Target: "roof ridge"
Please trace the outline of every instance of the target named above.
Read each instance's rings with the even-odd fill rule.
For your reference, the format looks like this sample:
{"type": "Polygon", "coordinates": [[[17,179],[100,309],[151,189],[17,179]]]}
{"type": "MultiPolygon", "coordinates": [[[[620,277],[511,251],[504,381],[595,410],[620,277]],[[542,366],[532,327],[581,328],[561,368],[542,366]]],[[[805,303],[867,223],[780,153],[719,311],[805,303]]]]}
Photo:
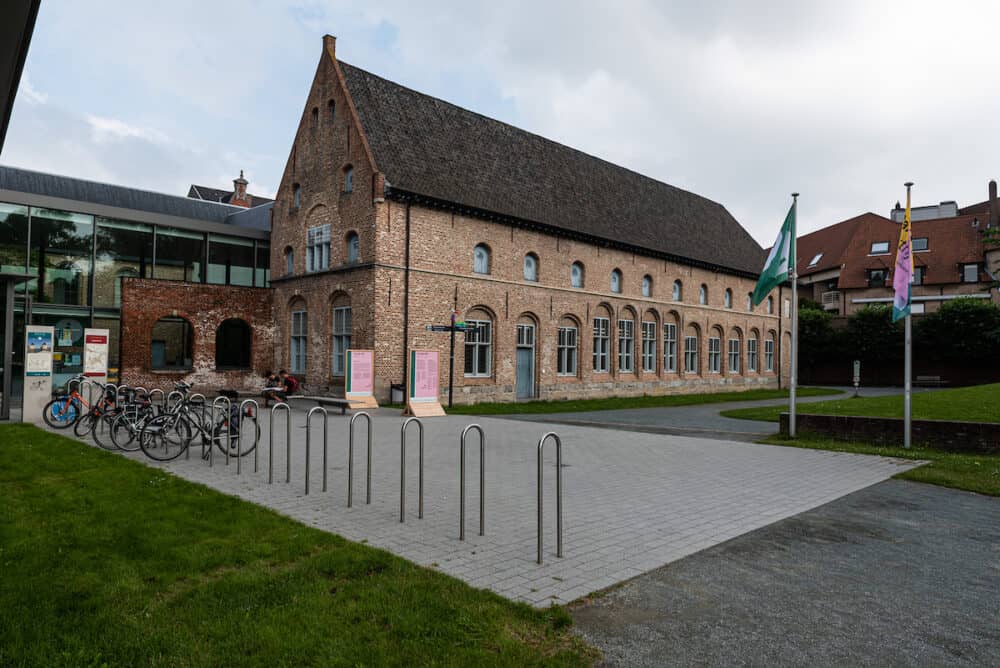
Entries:
{"type": "Polygon", "coordinates": [[[545,142],[556,145],[610,166],[633,174],[641,178],[682,192],[722,207],[728,212],[724,204],[700,194],[660,180],[643,173],[572,146],[518,126],[508,122],[488,116],[482,113],[402,84],[345,61],[338,58],[338,63],[368,75],[374,77],[422,97],[441,103],[491,122],[500,124],[518,132],[533,136],[545,142]]]}

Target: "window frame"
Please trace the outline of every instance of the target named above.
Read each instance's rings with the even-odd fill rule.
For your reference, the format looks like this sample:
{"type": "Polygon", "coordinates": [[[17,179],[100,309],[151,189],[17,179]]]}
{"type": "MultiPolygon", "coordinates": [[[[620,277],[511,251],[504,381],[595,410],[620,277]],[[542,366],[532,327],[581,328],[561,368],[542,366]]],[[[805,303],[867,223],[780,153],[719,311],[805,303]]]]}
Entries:
{"type": "Polygon", "coordinates": [[[724,307],[728,309],[733,309],[733,304],[732,289],[727,288],[724,293],[724,307]]]}
{"type": "Polygon", "coordinates": [[[571,263],[570,274],[570,283],[572,288],[577,288],[582,289],[585,285],[585,270],[583,264],[578,261],[571,263]],[[574,270],[578,270],[578,280],[574,274],[574,270]]]}
{"type": "Polygon", "coordinates": [[[886,255],[890,253],[890,241],[879,241],[875,242],[871,242],[869,255],[874,256],[882,255],[886,255]],[[884,250],[877,250],[876,247],[881,248],[884,246],[884,250]]]}
{"type": "Polygon", "coordinates": [[[652,288],[653,282],[651,276],[645,274],[642,279],[641,290],[642,297],[649,298],[652,296],[652,288]]]}
{"type": "Polygon", "coordinates": [[[488,245],[481,243],[474,245],[473,254],[473,273],[481,275],[490,275],[491,271],[491,251],[488,245]],[[482,252],[482,261],[484,264],[484,270],[479,270],[480,262],[479,252],[482,252]]]}
{"type": "Polygon", "coordinates": [[[622,285],[623,281],[623,277],[622,273],[619,269],[615,269],[610,273],[609,282],[609,289],[611,293],[618,294],[622,294],[623,289],[622,285]]]}
{"type": "Polygon", "coordinates": [[[676,302],[681,302],[683,298],[683,283],[678,279],[674,281],[672,289],[672,300],[676,302]]]}
{"type": "Polygon", "coordinates": [[[532,252],[524,254],[523,263],[523,277],[525,281],[538,282],[539,268],[539,261],[537,255],[532,252]],[[529,264],[531,265],[529,273],[529,264]]]}
{"type": "Polygon", "coordinates": [[[668,373],[676,373],[677,369],[677,336],[675,323],[664,323],[663,328],[663,349],[664,353],[663,358],[663,372],[668,373]]]}
{"type": "Polygon", "coordinates": [[[721,373],[721,337],[711,335],[708,339],[708,373],[717,374],[721,373]]]}
{"type": "Polygon", "coordinates": [[[343,185],[343,193],[348,194],[353,192],[353,165],[349,165],[344,168],[343,172],[344,176],[343,185]]]}
{"type": "Polygon", "coordinates": [[[305,307],[290,311],[289,360],[289,367],[292,373],[305,374],[308,364],[308,311],[305,307]]]}
{"type": "Polygon", "coordinates": [[[635,373],[635,357],[634,353],[635,339],[635,319],[618,318],[618,373],[635,373]]]}
{"type": "Polygon", "coordinates": [[[747,371],[749,372],[758,373],[758,340],[756,336],[752,336],[747,339],[747,371]]]}
{"type": "Polygon", "coordinates": [[[312,273],[328,270],[330,266],[330,246],[331,224],[324,224],[307,228],[306,259],[306,273],[312,273]]]}
{"type": "Polygon", "coordinates": [[[700,373],[698,355],[699,337],[696,335],[685,335],[684,340],[684,373],[697,375],[700,373]]]}
{"type": "Polygon", "coordinates": [[[914,252],[925,252],[929,250],[929,237],[919,237],[911,239],[911,250],[914,252]],[[917,242],[923,241],[922,248],[917,248],[917,242]]]}
{"type": "Polygon", "coordinates": [[[773,337],[769,336],[764,339],[764,371],[770,373],[774,373],[774,355],[775,341],[773,337]]]}
{"type": "Polygon", "coordinates": [[[578,327],[574,326],[559,326],[557,329],[557,376],[562,377],[575,377],[577,374],[578,346],[578,327]]]}
{"type": "Polygon", "coordinates": [[[980,266],[979,263],[962,263],[961,278],[961,283],[979,283],[980,266]],[[969,280],[969,275],[968,273],[970,269],[974,270],[973,280],[969,280]]]}
{"type": "Polygon", "coordinates": [[[345,255],[347,264],[352,264],[360,262],[360,239],[358,233],[352,230],[347,233],[345,240],[345,245],[346,251],[345,255]]]}
{"type": "Polygon", "coordinates": [[[654,321],[641,321],[641,368],[643,373],[656,373],[657,344],[657,323],[654,321]]]}
{"type": "Polygon", "coordinates": [[[610,355],[611,349],[610,340],[610,317],[596,316],[593,319],[593,371],[596,373],[610,373],[610,355]]]}
{"type": "Polygon", "coordinates": [[[728,340],[727,355],[727,367],[730,374],[741,374],[741,349],[742,347],[740,338],[731,338],[728,340]]]}
{"type": "Polygon", "coordinates": [[[331,376],[336,377],[344,377],[346,373],[346,352],[352,346],[353,323],[352,307],[348,305],[334,306],[332,311],[331,334],[331,376]],[[340,321],[338,324],[338,316],[340,316],[340,321]]]}
{"type": "Polygon", "coordinates": [[[699,291],[699,305],[708,305],[708,289],[706,284],[701,284],[699,291]]]}
{"type": "Polygon", "coordinates": [[[464,345],[465,358],[463,372],[465,378],[488,378],[492,376],[492,320],[466,319],[466,326],[472,325],[475,327],[466,330],[466,339],[464,345]],[[485,351],[485,369],[480,368],[481,349],[485,351]]]}

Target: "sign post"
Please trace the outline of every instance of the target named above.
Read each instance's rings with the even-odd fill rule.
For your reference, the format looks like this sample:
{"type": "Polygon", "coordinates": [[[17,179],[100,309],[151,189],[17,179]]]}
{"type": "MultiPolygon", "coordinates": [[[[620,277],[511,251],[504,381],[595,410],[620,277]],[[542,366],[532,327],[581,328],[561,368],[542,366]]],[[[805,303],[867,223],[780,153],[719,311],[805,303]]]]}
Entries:
{"type": "Polygon", "coordinates": [[[457,312],[453,310],[451,313],[451,325],[427,325],[427,331],[436,332],[450,332],[449,380],[448,389],[448,407],[451,408],[453,404],[453,383],[454,371],[455,349],[455,332],[467,332],[469,328],[464,321],[457,321],[457,312]]]}
{"type": "Polygon", "coordinates": [[[379,408],[374,396],[374,354],[372,350],[360,350],[348,349],[346,355],[345,395],[351,409],[370,409],[379,408]]]}
{"type": "Polygon", "coordinates": [[[107,382],[108,368],[109,330],[86,328],[84,332],[83,374],[87,377],[95,380],[103,384],[107,382]]]}
{"type": "Polygon", "coordinates": [[[43,421],[43,410],[52,397],[52,382],[54,327],[27,325],[25,329],[25,353],[22,418],[23,422],[37,423],[43,421]]]}
{"type": "Polygon", "coordinates": [[[445,416],[445,412],[439,401],[439,367],[438,350],[410,350],[409,376],[407,380],[407,397],[404,415],[411,415],[417,417],[445,416]]]}
{"type": "Polygon", "coordinates": [[[860,374],[860,360],[854,360],[853,365],[853,373],[854,395],[855,398],[859,396],[860,374]]]}

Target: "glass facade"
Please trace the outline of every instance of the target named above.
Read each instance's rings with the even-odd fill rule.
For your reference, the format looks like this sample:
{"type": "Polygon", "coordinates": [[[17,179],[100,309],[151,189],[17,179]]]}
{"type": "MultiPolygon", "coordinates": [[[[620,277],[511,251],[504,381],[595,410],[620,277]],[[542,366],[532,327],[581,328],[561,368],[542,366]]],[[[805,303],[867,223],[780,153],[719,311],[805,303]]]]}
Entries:
{"type": "Polygon", "coordinates": [[[127,277],[147,278],[152,276],[153,262],[153,230],[151,226],[98,218],[96,236],[94,306],[116,308],[120,308],[122,278],[127,277]]]}
{"type": "Polygon", "coordinates": [[[94,224],[92,216],[54,210],[32,208],[29,224],[30,229],[28,255],[30,272],[37,273],[38,278],[29,282],[28,289],[36,303],[45,303],[78,306],[88,306],[90,302],[90,280],[93,264],[93,238],[94,224]]]}
{"type": "Polygon", "coordinates": [[[207,282],[214,284],[245,286],[254,286],[255,259],[254,254],[254,240],[211,234],[209,238],[209,257],[207,277],[207,282]]]}

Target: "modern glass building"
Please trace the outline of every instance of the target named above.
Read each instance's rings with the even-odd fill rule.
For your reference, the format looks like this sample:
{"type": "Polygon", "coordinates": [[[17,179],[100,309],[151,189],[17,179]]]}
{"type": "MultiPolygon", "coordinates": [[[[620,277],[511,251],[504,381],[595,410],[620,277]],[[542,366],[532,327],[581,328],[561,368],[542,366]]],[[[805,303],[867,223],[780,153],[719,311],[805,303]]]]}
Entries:
{"type": "Polygon", "coordinates": [[[25,323],[55,326],[55,338],[53,387],[62,386],[68,378],[82,371],[83,331],[86,327],[107,328],[111,332],[109,368],[113,377],[118,368],[122,278],[134,277],[198,283],[258,287],[269,287],[269,233],[271,204],[248,208],[126,188],[0,166],[0,273],[34,276],[15,285],[13,303],[5,303],[5,310],[13,310],[13,365],[1,373],[11,373],[13,400],[20,396],[23,356],[22,343],[25,323]]]}

